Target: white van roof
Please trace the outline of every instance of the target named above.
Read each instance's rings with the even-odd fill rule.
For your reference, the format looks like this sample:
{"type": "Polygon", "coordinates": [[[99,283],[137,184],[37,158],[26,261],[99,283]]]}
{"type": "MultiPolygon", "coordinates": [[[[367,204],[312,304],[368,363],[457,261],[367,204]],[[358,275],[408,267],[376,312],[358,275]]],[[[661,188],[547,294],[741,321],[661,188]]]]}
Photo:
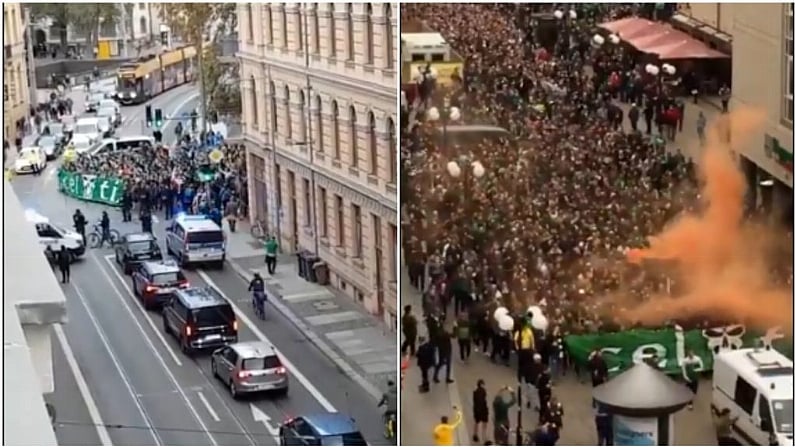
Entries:
{"type": "Polygon", "coordinates": [[[180,214],[175,218],[176,222],[188,232],[195,231],[221,231],[220,227],[213,221],[206,216],[202,215],[194,215],[180,214]]]}
{"type": "Polygon", "coordinates": [[[77,125],[84,124],[96,124],[99,122],[98,118],[92,117],[85,117],[83,118],[79,118],[76,123],[77,125]]]}
{"type": "Polygon", "coordinates": [[[732,368],[743,378],[766,395],[772,398],[791,399],[793,394],[793,361],[774,349],[754,348],[747,348],[720,353],[716,361],[725,363],[728,367],[732,368]]]}
{"type": "Polygon", "coordinates": [[[24,211],[26,220],[30,223],[38,224],[43,223],[49,223],[49,219],[36,211],[32,209],[27,209],[24,211]]]}

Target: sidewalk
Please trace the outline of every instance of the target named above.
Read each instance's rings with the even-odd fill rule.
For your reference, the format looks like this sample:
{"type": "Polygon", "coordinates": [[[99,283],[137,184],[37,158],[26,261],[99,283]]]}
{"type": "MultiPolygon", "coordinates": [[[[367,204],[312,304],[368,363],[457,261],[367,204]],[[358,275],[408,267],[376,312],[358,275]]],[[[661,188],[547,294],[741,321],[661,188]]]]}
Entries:
{"type": "Polygon", "coordinates": [[[275,275],[269,275],[264,264],[264,247],[250,236],[248,223],[238,224],[237,233],[227,233],[228,253],[227,261],[235,272],[248,282],[256,271],[265,279],[271,304],[306,335],[305,336],[336,364],[340,371],[364,388],[375,400],[379,400],[388,380],[397,380],[396,343],[394,335],[383,327],[378,321],[357,305],[331,288],[309,282],[299,277],[296,258],[290,255],[279,256],[275,275]]]}
{"type": "MultiPolygon", "coordinates": [[[[455,445],[469,445],[471,441],[467,424],[471,422],[471,412],[462,407],[461,400],[461,388],[457,365],[453,364],[452,377],[456,382],[451,384],[441,383],[437,384],[431,383],[430,392],[422,394],[418,392],[421,381],[420,371],[413,360],[404,380],[403,390],[401,394],[400,437],[400,445],[434,445],[433,429],[440,421],[441,416],[454,417],[453,407],[457,407],[463,411],[464,419],[456,431],[455,445]]],[[[401,281],[400,300],[402,306],[412,305],[413,311],[418,321],[418,332],[419,336],[425,336],[426,328],[422,311],[421,293],[411,285],[408,276],[407,269],[404,265],[401,269],[401,281]]]]}

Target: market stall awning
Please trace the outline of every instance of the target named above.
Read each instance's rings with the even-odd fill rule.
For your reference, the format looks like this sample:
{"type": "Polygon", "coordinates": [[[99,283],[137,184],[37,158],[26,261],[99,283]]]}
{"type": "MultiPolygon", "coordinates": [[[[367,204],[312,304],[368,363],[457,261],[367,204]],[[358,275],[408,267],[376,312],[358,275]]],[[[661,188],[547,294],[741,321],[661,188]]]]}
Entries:
{"type": "Polygon", "coordinates": [[[622,41],[645,53],[658,55],[662,60],[679,59],[708,59],[729,58],[726,54],[710,48],[704,43],[683,32],[663,23],[650,21],[642,18],[631,17],[600,24],[599,27],[619,36],[622,41]]]}
{"type": "Polygon", "coordinates": [[[710,48],[700,41],[689,38],[687,39],[646,48],[644,52],[658,55],[661,60],[688,59],[720,59],[729,58],[730,56],[714,49],[710,48]]]}
{"type": "Polygon", "coordinates": [[[650,30],[651,30],[660,25],[655,22],[640,18],[634,17],[626,18],[600,24],[599,27],[619,36],[623,41],[635,37],[648,34],[650,30]]]}

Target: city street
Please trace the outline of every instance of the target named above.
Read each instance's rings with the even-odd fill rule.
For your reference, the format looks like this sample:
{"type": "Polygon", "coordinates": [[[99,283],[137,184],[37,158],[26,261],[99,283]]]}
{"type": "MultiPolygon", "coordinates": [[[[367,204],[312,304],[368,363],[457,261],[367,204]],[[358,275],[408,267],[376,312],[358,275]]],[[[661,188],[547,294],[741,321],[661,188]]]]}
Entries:
{"type": "MultiPolygon", "coordinates": [[[[71,283],[63,286],[67,301],[69,323],[56,332],[53,351],[56,388],[49,400],[56,410],[56,434],[60,445],[278,445],[278,425],[287,418],[315,412],[340,412],[351,416],[370,444],[387,444],[382,435],[380,410],[376,410],[373,396],[344,374],[285,317],[272,310],[264,322],[253,316],[246,282],[228,266],[223,270],[194,270],[184,272],[193,287],[216,287],[233,305],[240,325],[239,341],[261,340],[276,347],[290,375],[290,393],[282,399],[264,395],[234,400],[224,384],[212,377],[209,354],[200,354],[191,359],[182,354],[174,339],[163,332],[159,313],[145,311],[131,293],[129,277],[124,276],[115,263],[111,249],[91,250],[72,267],[71,283]]],[[[11,183],[24,207],[34,209],[64,227],[71,228],[71,215],[79,207],[92,225],[106,209],[111,217],[111,227],[123,233],[141,231],[139,222],[121,223],[121,214],[118,210],[69,198],[57,191],[56,172],[61,161],[51,162],[42,176],[19,176],[11,183]]],[[[149,101],[153,109],[162,108],[165,116],[177,116],[198,106],[198,89],[184,85],[149,101]]],[[[125,123],[117,132],[118,136],[152,134],[143,128],[144,110],[142,106],[121,108],[125,123]]],[[[163,240],[165,223],[156,215],[152,226],[158,239],[163,240]]],[[[166,121],[163,131],[165,141],[173,142],[175,121],[166,121]]],[[[72,94],[75,111],[83,110],[83,93],[75,90],[72,94]]]]}

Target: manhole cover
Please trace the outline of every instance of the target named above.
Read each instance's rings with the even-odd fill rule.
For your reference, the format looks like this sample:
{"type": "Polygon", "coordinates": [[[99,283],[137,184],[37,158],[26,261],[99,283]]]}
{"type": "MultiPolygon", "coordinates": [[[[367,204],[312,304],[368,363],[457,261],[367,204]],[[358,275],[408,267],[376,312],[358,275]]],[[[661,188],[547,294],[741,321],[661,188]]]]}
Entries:
{"type": "Polygon", "coordinates": [[[324,301],[320,301],[313,303],[313,306],[317,309],[315,310],[323,311],[337,310],[339,307],[337,304],[332,301],[328,300],[322,300],[324,301]]]}

